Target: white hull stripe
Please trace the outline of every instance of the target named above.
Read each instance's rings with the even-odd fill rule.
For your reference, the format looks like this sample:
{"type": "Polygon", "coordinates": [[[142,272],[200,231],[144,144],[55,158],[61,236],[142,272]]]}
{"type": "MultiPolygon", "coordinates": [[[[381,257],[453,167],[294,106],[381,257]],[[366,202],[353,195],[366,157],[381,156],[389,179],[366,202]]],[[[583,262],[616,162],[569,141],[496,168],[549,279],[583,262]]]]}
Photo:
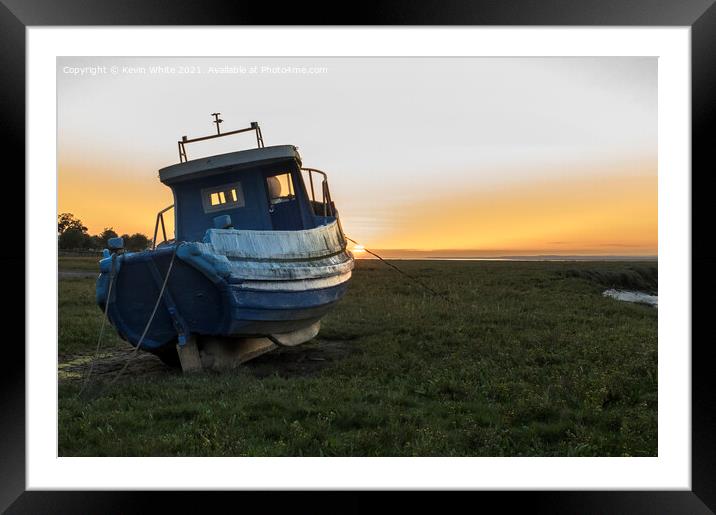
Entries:
{"type": "Polygon", "coordinates": [[[289,231],[268,231],[221,229],[210,229],[206,231],[203,244],[207,247],[207,251],[226,256],[227,258],[250,259],[298,260],[325,257],[339,253],[344,250],[345,246],[338,224],[334,221],[326,225],[307,230],[289,231]]]}
{"type": "MultiPolygon", "coordinates": [[[[187,242],[180,250],[179,256],[192,262],[199,268],[211,274],[215,274],[232,283],[274,281],[283,284],[292,282],[308,281],[302,288],[316,289],[324,286],[306,286],[313,280],[330,280],[334,277],[350,273],[354,266],[353,257],[349,251],[345,250],[343,238],[337,223],[333,222],[327,225],[308,230],[294,231],[261,231],[208,229],[203,242],[187,242]]],[[[286,287],[259,287],[263,289],[280,289],[286,287]]]]}
{"type": "Polygon", "coordinates": [[[349,280],[352,274],[349,270],[349,272],[339,275],[315,279],[289,280],[255,281],[246,281],[234,286],[240,289],[245,289],[265,291],[306,291],[327,288],[339,285],[349,280]]]}

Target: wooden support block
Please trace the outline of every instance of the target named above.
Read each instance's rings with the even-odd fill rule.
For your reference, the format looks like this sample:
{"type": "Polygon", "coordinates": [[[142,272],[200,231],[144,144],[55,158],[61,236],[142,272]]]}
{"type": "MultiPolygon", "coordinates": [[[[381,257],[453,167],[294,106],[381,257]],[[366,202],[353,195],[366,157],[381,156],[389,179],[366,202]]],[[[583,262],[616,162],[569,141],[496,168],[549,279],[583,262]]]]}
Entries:
{"type": "Polygon", "coordinates": [[[196,336],[190,335],[183,346],[177,344],[177,350],[183,373],[201,372],[202,368],[202,364],[197,342],[196,336]]]}

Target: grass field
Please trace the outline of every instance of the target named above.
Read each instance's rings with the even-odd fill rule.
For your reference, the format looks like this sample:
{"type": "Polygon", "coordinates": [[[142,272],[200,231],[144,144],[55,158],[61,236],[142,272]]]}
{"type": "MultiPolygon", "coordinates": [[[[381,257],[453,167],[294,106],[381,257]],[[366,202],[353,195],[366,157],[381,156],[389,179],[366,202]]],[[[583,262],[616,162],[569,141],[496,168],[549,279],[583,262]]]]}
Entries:
{"type": "Polygon", "coordinates": [[[64,271],[80,271],[95,272],[99,273],[98,266],[99,257],[68,257],[62,256],[58,258],[58,269],[64,271]]]}
{"type": "MultiPolygon", "coordinates": [[[[402,261],[398,265],[450,299],[435,298],[378,261],[359,260],[348,295],[325,319],[318,339],[293,349],[280,349],[248,363],[232,373],[183,376],[145,354],[112,387],[106,384],[131,347],[117,337],[110,325],[105,335],[102,358],[114,356],[114,366],[94,374],[88,396],[77,397],[82,366],[93,353],[102,315],[94,303],[94,279],[77,277],[59,279],[59,455],[97,456],[655,456],[657,452],[657,309],[601,297],[606,287],[635,287],[654,292],[657,286],[657,263],[607,262],[471,262],[402,261]]],[[[61,258],[60,270],[96,270],[95,258],[61,258]]]]}

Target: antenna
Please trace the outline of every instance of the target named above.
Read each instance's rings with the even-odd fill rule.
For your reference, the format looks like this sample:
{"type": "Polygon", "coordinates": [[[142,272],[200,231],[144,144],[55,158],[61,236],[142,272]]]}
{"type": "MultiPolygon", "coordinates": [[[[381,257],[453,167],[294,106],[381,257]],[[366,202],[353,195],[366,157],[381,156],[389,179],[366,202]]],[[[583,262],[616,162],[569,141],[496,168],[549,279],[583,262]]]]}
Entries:
{"type": "Polygon", "coordinates": [[[217,135],[221,135],[220,128],[220,124],[224,121],[218,117],[221,113],[216,112],[218,113],[213,113],[210,115],[214,117],[215,121],[212,123],[216,124],[217,134],[217,135]]]}

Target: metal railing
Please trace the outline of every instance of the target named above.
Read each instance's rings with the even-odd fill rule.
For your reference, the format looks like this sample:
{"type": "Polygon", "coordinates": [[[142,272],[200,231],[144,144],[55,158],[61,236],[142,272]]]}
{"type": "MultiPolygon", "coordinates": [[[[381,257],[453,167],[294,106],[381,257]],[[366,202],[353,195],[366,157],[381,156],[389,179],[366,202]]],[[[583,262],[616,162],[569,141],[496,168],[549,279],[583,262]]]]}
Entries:
{"type": "Polygon", "coordinates": [[[172,204],[157,213],[153,238],[152,249],[155,249],[157,245],[157,240],[158,230],[161,223],[161,230],[162,228],[163,239],[162,243],[168,241],[167,236],[166,229],[164,221],[164,213],[173,208],[174,208],[174,204],[172,204]]]}
{"type": "Polygon", "coordinates": [[[220,124],[224,121],[219,118],[220,113],[212,113],[215,119],[214,123],[216,126],[217,134],[189,139],[187,136],[182,136],[182,139],[178,141],[178,150],[181,164],[188,161],[186,149],[186,144],[232,135],[238,134],[250,131],[256,131],[257,148],[264,148],[264,143],[262,133],[260,128],[258,122],[251,122],[248,128],[230,131],[221,133],[220,124]]]}
{"type": "Polygon", "coordinates": [[[321,188],[322,198],[321,202],[323,206],[323,216],[335,216],[334,206],[332,202],[326,173],[320,170],[312,168],[301,168],[301,171],[308,173],[311,197],[312,202],[316,202],[315,190],[313,180],[313,173],[320,174],[323,178],[321,182],[321,188]]]}

